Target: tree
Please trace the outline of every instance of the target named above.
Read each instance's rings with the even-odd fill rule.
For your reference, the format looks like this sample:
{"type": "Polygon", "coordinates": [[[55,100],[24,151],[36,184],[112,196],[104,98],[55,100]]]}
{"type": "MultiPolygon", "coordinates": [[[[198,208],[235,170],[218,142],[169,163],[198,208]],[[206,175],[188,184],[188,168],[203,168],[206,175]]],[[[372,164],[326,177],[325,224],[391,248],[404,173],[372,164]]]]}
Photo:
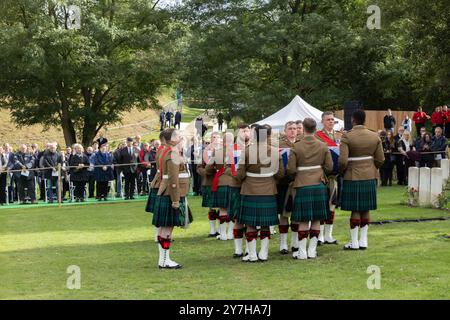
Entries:
{"type": "Polygon", "coordinates": [[[177,47],[172,43],[178,35],[168,12],[157,7],[158,1],[85,0],[71,1],[71,5],[77,5],[81,10],[81,29],[72,29],[74,17],[70,14],[69,3],[65,4],[51,0],[3,0],[0,9],[0,81],[0,107],[10,109],[14,120],[19,126],[42,124],[46,127],[53,126],[62,128],[67,146],[79,141],[84,145],[89,145],[104,126],[120,121],[122,113],[133,108],[158,108],[156,96],[161,87],[172,82],[172,60],[177,54],[177,47]]]}

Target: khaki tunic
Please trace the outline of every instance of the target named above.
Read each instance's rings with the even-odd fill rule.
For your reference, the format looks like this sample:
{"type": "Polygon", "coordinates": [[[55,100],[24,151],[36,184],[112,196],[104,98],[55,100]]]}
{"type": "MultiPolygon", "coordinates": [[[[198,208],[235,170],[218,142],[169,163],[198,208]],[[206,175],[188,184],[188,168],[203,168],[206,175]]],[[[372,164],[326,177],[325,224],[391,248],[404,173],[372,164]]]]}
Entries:
{"type": "Polygon", "coordinates": [[[233,179],[231,166],[230,161],[227,156],[226,150],[222,149],[214,149],[212,157],[210,161],[206,166],[205,169],[207,175],[211,175],[214,179],[214,176],[218,170],[225,166],[224,173],[219,177],[219,181],[218,186],[229,186],[233,183],[233,179]]]}
{"type": "Polygon", "coordinates": [[[305,136],[302,140],[296,143],[290,155],[288,165],[288,174],[295,177],[294,184],[294,188],[316,185],[326,181],[326,175],[332,172],[333,168],[333,164],[331,155],[327,145],[313,136],[305,136]],[[305,171],[298,171],[296,167],[308,167],[310,166],[321,166],[321,168],[313,169],[305,171]]]}
{"type": "Polygon", "coordinates": [[[243,185],[241,185],[241,195],[277,195],[277,179],[279,179],[283,176],[282,167],[280,166],[278,154],[278,149],[269,145],[268,145],[264,155],[261,159],[258,151],[256,158],[256,164],[249,164],[250,156],[250,151],[254,153],[255,147],[250,145],[245,148],[245,156],[240,158],[239,165],[236,175],[236,180],[243,185]],[[262,168],[271,168],[271,163],[269,162],[271,154],[276,154],[277,163],[272,165],[273,169],[276,170],[274,175],[270,177],[250,177],[245,174],[248,172],[256,174],[260,174],[262,168]]]}
{"type": "Polygon", "coordinates": [[[189,179],[185,178],[179,178],[179,174],[188,172],[186,169],[186,165],[183,160],[178,151],[175,147],[171,147],[171,151],[164,156],[162,160],[162,166],[161,170],[163,174],[168,176],[168,179],[161,179],[160,186],[158,192],[158,196],[170,196],[172,202],[176,202],[180,201],[180,197],[185,197],[189,189],[189,179]]]}
{"type": "Polygon", "coordinates": [[[378,179],[379,175],[379,169],[385,160],[382,145],[377,133],[367,129],[364,125],[357,125],[349,132],[343,135],[340,146],[339,166],[339,170],[341,174],[343,173],[344,180],[354,180],[352,181],[378,179]],[[367,156],[372,156],[374,159],[357,161],[348,161],[348,157],[364,157],[367,156]]]}

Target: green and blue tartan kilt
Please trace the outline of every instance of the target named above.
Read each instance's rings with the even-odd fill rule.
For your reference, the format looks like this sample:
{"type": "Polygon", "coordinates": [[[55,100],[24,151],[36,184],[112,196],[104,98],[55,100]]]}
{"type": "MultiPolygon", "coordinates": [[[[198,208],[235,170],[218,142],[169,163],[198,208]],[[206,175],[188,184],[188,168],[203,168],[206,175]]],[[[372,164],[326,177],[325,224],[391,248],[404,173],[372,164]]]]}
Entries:
{"type": "Polygon", "coordinates": [[[340,204],[341,210],[348,211],[368,211],[377,209],[377,199],[376,195],[377,181],[375,178],[370,180],[361,180],[357,181],[345,180],[343,182],[342,191],[341,206],[340,204]]]}
{"type": "Polygon", "coordinates": [[[148,212],[152,213],[154,209],[154,205],[156,201],[158,196],[157,195],[159,189],[157,188],[151,188],[148,197],[146,206],[145,211],[148,212]]]}
{"type": "Polygon", "coordinates": [[[289,187],[289,185],[283,184],[279,185],[277,185],[277,196],[276,194],[277,202],[277,210],[278,214],[282,215],[284,211],[284,206],[287,194],[289,187]]]}
{"type": "Polygon", "coordinates": [[[210,207],[215,208],[226,208],[228,207],[229,197],[229,187],[227,186],[219,186],[216,192],[211,191],[210,194],[210,207]]]}
{"type": "Polygon", "coordinates": [[[278,225],[279,221],[277,211],[277,203],[276,196],[268,195],[241,195],[240,205],[240,209],[236,218],[239,223],[244,224],[248,226],[260,226],[265,227],[269,226],[278,225]]]}
{"type": "Polygon", "coordinates": [[[233,220],[236,219],[239,212],[240,206],[240,197],[241,199],[240,191],[240,187],[230,187],[229,190],[229,199],[227,209],[227,214],[229,218],[233,220]]]}
{"type": "Polygon", "coordinates": [[[210,202],[211,186],[202,186],[202,207],[205,207],[210,208],[210,202]]]}
{"type": "Polygon", "coordinates": [[[185,217],[184,219],[185,211],[185,198],[183,197],[180,198],[180,214],[174,215],[172,209],[172,202],[169,196],[158,196],[156,201],[154,205],[153,217],[152,224],[157,227],[161,227],[184,226],[185,224],[185,217]]]}
{"type": "Polygon", "coordinates": [[[291,217],[292,221],[304,222],[308,221],[321,220],[325,220],[329,219],[330,215],[329,201],[328,190],[326,186],[322,184],[311,186],[307,186],[296,188],[293,210],[291,217]]]}

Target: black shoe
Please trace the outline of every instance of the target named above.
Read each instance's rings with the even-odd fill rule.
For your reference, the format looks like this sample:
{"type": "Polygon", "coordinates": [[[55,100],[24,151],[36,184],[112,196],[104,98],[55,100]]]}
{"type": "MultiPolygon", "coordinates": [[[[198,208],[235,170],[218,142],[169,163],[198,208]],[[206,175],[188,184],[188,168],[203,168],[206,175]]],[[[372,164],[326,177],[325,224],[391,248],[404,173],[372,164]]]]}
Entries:
{"type": "Polygon", "coordinates": [[[166,267],[159,266],[160,269],[181,269],[182,267],[183,266],[179,264],[173,267],[166,266],[166,267]]]}
{"type": "Polygon", "coordinates": [[[133,200],[135,200],[135,198],[136,197],[132,196],[128,199],[133,200]]]}
{"type": "Polygon", "coordinates": [[[360,245],[359,250],[365,250],[368,248],[366,247],[361,247],[360,245]]]}
{"type": "Polygon", "coordinates": [[[289,251],[285,249],[281,250],[280,249],[280,253],[284,255],[285,255],[289,253],[289,251]]]}
{"type": "Polygon", "coordinates": [[[216,237],[217,235],[217,233],[213,234],[208,234],[208,237],[216,237]]]}
{"type": "Polygon", "coordinates": [[[240,258],[244,256],[243,254],[235,254],[237,253],[233,254],[233,258],[240,258]]]}
{"type": "Polygon", "coordinates": [[[300,248],[291,247],[291,251],[293,252],[297,252],[299,249],[300,248]]]}
{"type": "Polygon", "coordinates": [[[124,200],[129,200],[130,198],[129,197],[125,197],[124,200]]]}
{"type": "Polygon", "coordinates": [[[333,244],[337,245],[338,244],[337,240],[336,240],[332,242],[326,241],[325,240],[324,244],[333,244]]]}

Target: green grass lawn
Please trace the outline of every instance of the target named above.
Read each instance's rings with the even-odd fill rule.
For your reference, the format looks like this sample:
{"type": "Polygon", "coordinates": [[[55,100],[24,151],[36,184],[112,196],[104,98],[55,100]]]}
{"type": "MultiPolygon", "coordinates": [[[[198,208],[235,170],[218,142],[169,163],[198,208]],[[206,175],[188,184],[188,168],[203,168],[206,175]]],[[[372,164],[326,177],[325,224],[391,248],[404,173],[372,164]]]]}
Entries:
{"type": "MultiPolygon", "coordinates": [[[[369,232],[369,249],[361,252],[347,252],[342,250],[342,244],[348,240],[348,212],[336,212],[335,236],[341,244],[319,247],[317,260],[298,261],[278,253],[278,233],[271,240],[268,263],[246,264],[232,258],[233,241],[219,241],[206,237],[209,230],[206,210],[200,207],[200,198],[190,197],[195,221],[187,230],[177,228],[171,257],[185,267],[180,270],[158,270],[157,265],[158,249],[153,241],[154,229],[151,225],[151,215],[144,212],[145,201],[106,203],[80,206],[48,207],[0,209],[0,299],[450,299],[450,241],[441,236],[450,233],[450,221],[414,223],[397,223],[371,226],[369,232]],[[66,271],[71,264],[81,268],[81,289],[70,290],[65,286],[69,275],[66,271]],[[381,290],[367,289],[367,269],[372,264],[381,269],[381,290]]],[[[404,187],[379,188],[379,210],[373,212],[372,220],[419,217],[450,217],[447,211],[404,207],[400,203],[404,187]]]]}

